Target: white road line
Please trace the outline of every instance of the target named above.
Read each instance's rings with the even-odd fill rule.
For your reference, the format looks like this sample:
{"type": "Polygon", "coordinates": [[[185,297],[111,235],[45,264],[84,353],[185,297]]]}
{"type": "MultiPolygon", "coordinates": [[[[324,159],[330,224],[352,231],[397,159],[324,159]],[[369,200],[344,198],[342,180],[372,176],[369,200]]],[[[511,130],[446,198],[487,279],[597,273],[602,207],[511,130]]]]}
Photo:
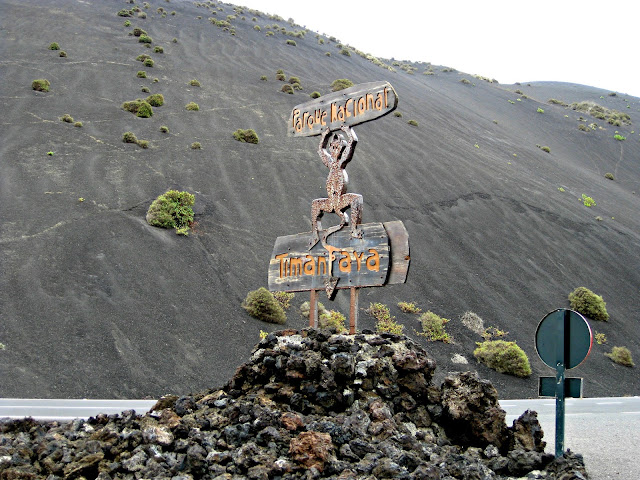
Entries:
{"type": "Polygon", "coordinates": [[[620,413],[627,414],[640,414],[640,411],[636,411],[638,412],[622,412],[620,413]]]}
{"type": "Polygon", "coordinates": [[[614,405],[621,404],[624,402],[596,402],[596,405],[614,405]]]}

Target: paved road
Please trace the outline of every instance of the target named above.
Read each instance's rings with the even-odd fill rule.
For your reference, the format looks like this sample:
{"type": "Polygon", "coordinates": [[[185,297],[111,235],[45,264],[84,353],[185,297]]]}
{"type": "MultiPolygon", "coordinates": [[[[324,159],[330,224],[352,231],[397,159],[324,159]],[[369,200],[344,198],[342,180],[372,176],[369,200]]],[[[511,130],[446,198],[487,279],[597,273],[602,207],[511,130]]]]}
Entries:
{"type": "MultiPolygon", "coordinates": [[[[591,480],[640,480],[640,432],[640,397],[615,397],[606,398],[566,399],[565,436],[565,448],[583,454],[591,480]]],[[[37,420],[72,420],[76,418],[86,418],[102,413],[118,413],[124,410],[133,409],[142,414],[148,411],[154,404],[156,400],[72,400],[0,399],[0,418],[20,418],[30,416],[37,420]]],[[[555,399],[525,399],[523,400],[504,400],[499,403],[506,411],[508,425],[527,409],[535,410],[544,431],[548,452],[555,453],[555,399]]]]}

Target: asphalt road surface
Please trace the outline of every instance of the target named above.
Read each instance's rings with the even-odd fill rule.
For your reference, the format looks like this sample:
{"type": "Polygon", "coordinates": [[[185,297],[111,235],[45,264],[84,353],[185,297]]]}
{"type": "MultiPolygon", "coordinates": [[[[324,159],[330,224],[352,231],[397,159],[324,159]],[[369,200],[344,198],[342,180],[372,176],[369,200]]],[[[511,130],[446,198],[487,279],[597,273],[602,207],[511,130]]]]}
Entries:
{"type": "MultiPolygon", "coordinates": [[[[640,432],[640,397],[567,399],[565,410],[565,448],[583,454],[591,480],[640,480],[640,432]]],[[[155,400],[104,400],[0,399],[0,419],[32,417],[36,420],[72,420],[76,418],[86,418],[102,413],[110,414],[132,409],[141,414],[145,413],[155,404],[155,400]]],[[[524,399],[520,400],[504,400],[499,403],[506,410],[508,426],[527,409],[536,410],[545,435],[547,453],[555,453],[555,399],[524,399]]]]}

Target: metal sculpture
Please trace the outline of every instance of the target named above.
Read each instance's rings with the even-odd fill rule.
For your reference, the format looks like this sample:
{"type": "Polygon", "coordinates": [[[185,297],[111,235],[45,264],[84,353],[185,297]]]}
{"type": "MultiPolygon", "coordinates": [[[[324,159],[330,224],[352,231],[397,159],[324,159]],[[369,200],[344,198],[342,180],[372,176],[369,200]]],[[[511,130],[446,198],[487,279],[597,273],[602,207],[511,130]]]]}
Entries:
{"type": "Polygon", "coordinates": [[[344,124],[341,128],[348,140],[340,133],[332,133],[329,127],[323,132],[319,146],[318,153],[324,165],[329,168],[329,172],[326,183],[328,197],[312,200],[311,214],[312,226],[311,238],[309,242],[309,251],[320,240],[319,231],[323,231],[320,219],[324,213],[336,213],[340,218],[340,224],[324,231],[322,241],[324,246],[328,235],[343,228],[349,222],[351,238],[362,238],[362,231],[358,227],[362,222],[363,200],[362,195],[354,193],[347,193],[348,177],[346,170],[346,166],[353,156],[358,140],[354,130],[344,124]],[[347,208],[351,208],[350,217],[344,212],[347,208]]]}

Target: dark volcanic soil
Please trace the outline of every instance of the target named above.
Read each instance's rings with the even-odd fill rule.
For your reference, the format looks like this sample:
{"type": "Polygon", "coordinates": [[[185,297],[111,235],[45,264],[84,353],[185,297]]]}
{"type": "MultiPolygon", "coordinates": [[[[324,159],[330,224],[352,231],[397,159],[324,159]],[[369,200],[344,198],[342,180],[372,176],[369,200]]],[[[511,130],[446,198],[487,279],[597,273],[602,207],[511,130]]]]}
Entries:
{"type": "MultiPolygon", "coordinates": [[[[266,285],[268,262],[275,237],[309,231],[311,199],[325,196],[326,170],[316,153],[318,138],[290,138],[285,135],[290,108],[308,99],[311,92],[328,93],[335,78],[350,78],[355,84],[387,79],[398,91],[400,118],[391,115],[356,128],[360,141],[349,168],[350,190],[364,196],[364,222],[404,221],[411,239],[411,265],[407,285],[363,289],[359,298],[362,310],[372,302],[384,302],[405,328],[437,361],[441,378],[450,370],[474,370],[494,383],[503,398],[537,396],[537,376],[552,373],[535,354],[534,332],[545,313],[568,305],[567,294],[582,285],[603,296],[612,319],[607,323],[591,322],[592,328],[608,337],[572,375],[584,377],[586,396],[639,395],[640,383],[636,370],[616,365],[603,355],[614,346],[626,346],[640,359],[639,313],[640,309],[640,152],[639,99],[576,85],[537,83],[504,86],[434,66],[411,64],[415,71],[397,64],[391,72],[356,54],[341,56],[334,41],[320,43],[312,31],[301,38],[285,36],[274,24],[293,32],[302,28],[247,11],[230,20],[236,35],[212,24],[213,7],[180,1],[151,1],[144,20],[134,15],[128,28],[117,11],[134,6],[122,1],[0,0],[0,51],[2,123],[0,138],[0,339],[0,397],[149,397],[200,390],[224,383],[249,354],[261,331],[276,328],[248,317],[240,305],[248,291],[266,285]],[[475,363],[472,352],[481,337],[465,328],[458,318],[469,309],[482,317],[486,326],[500,327],[528,353],[534,373],[528,380],[501,375],[475,363]],[[152,200],[172,187],[196,194],[196,227],[188,238],[146,225],[145,213],[152,200]],[[414,334],[418,321],[395,306],[407,300],[447,318],[454,344],[430,343],[414,334]],[[547,104],[550,97],[570,102],[589,100],[629,114],[633,125],[617,127],[562,106],[547,104]],[[146,120],[121,109],[121,103],[148,95],[142,88],[165,95],[165,104],[146,120]],[[274,76],[279,68],[300,78],[303,90],[287,96],[274,76]],[[255,128],[261,141],[256,145],[236,142],[231,133],[238,128],[255,128]],[[154,41],[150,50],[129,34],[135,26],[145,29],[154,41]],[[126,130],[150,142],[148,150],[121,141],[126,130]],[[52,82],[48,94],[31,90],[31,82],[42,77],[52,82]],[[146,52],[156,63],[149,69],[135,59],[146,52]],[[466,357],[467,366],[450,362],[454,353],[466,357]],[[579,199],[585,193],[597,203],[589,209],[579,199]],[[577,125],[596,122],[596,130],[581,132],[577,125]],[[83,127],[59,121],[67,113],[83,127]],[[201,107],[196,113],[184,109],[191,100],[201,107]],[[57,41],[67,57],[47,48],[57,41]],[[627,139],[614,140],[616,130],[627,139]],[[195,77],[202,87],[188,85],[195,77]],[[189,148],[197,140],[202,150],[189,148]],[[144,69],[147,79],[135,76],[144,69]]],[[[295,310],[309,295],[296,294],[287,325],[299,329],[307,323],[295,310]]],[[[215,18],[221,20],[234,13],[231,5],[217,3],[215,18]]],[[[341,294],[329,307],[348,312],[348,298],[341,294]]],[[[373,328],[374,320],[361,312],[360,329],[373,328]]]]}

